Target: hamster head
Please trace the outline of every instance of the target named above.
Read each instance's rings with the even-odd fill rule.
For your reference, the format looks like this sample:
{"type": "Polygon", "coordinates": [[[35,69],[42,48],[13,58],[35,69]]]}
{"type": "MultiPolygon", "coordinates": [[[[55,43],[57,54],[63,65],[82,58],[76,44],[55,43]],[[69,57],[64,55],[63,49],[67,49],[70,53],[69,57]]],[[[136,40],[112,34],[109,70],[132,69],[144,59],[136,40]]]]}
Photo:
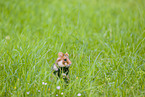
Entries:
{"type": "Polygon", "coordinates": [[[69,58],[69,54],[68,53],[62,54],[64,53],[60,52],[59,51],[58,56],[56,63],[57,63],[59,67],[69,67],[72,63],[69,58]]]}

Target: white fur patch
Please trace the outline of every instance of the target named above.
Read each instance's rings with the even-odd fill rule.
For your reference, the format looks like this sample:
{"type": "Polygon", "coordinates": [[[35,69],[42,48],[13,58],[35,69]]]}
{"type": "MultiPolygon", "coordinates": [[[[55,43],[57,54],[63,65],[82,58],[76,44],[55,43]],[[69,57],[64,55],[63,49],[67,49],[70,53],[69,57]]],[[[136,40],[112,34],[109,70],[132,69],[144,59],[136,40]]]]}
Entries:
{"type": "Polygon", "coordinates": [[[65,66],[68,67],[71,65],[71,64],[67,65],[65,66]]]}
{"type": "Polygon", "coordinates": [[[58,71],[58,69],[56,65],[54,63],[53,69],[56,71],[58,71]]]}
{"type": "Polygon", "coordinates": [[[58,62],[58,66],[61,67],[65,67],[65,65],[63,65],[63,61],[62,60],[58,62]]]}
{"type": "Polygon", "coordinates": [[[66,76],[66,74],[64,73],[61,74],[64,76],[66,76]]]}
{"type": "Polygon", "coordinates": [[[67,65],[67,63],[64,64],[67,65]]]}

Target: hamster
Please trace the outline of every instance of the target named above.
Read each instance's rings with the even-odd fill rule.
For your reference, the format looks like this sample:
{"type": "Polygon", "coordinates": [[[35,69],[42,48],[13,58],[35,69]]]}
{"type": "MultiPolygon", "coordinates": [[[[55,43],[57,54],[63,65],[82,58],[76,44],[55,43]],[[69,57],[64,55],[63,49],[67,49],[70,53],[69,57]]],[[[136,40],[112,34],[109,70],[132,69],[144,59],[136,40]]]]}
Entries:
{"type": "Polygon", "coordinates": [[[70,67],[72,63],[69,58],[69,54],[68,53],[62,54],[64,53],[60,52],[58,53],[58,57],[56,61],[53,65],[52,70],[53,68],[53,73],[58,77],[60,78],[62,75],[64,80],[67,84],[69,80],[68,72],[69,74],[69,67],[70,67]]]}

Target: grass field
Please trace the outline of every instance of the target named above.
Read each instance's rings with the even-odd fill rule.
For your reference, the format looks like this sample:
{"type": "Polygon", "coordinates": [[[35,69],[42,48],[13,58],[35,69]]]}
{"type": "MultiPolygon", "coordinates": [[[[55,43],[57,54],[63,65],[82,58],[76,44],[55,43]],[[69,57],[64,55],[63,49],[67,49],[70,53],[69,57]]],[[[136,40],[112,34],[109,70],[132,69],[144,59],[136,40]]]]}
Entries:
{"type": "Polygon", "coordinates": [[[65,97],[74,97],[78,96],[87,97],[98,97],[102,96],[109,97],[145,97],[145,0],[0,0],[0,97],[25,97],[29,96],[38,97],[60,96],[65,97]],[[70,80],[68,87],[62,79],[57,80],[51,78],[52,74],[51,67],[56,60],[60,51],[65,53],[67,51],[70,55],[70,59],[72,63],[69,74],[70,80]],[[60,89],[56,88],[60,85],[60,89]]]}

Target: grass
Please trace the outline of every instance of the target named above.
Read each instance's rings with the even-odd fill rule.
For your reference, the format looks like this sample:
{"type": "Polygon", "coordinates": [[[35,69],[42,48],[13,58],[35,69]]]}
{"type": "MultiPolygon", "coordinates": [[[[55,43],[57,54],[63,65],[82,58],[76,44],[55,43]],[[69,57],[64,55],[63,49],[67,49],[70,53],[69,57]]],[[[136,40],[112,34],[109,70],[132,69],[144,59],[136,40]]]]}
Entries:
{"type": "Polygon", "coordinates": [[[59,96],[76,97],[79,92],[82,97],[101,97],[99,96],[122,97],[128,96],[131,97],[144,97],[145,93],[145,13],[144,9],[145,5],[145,0],[59,0],[61,1],[53,0],[0,0],[0,96],[3,97],[32,96],[37,97],[41,96],[52,97],[58,95],[59,96]],[[51,79],[52,73],[51,68],[53,64],[57,59],[57,55],[60,51],[69,53],[72,64],[70,68],[70,82],[67,87],[63,80],[51,79]],[[60,86],[60,90],[57,90],[56,86],[60,86]],[[47,85],[43,85],[42,82],[47,83],[47,85]],[[61,95],[62,91],[64,95],[61,95]]]}

